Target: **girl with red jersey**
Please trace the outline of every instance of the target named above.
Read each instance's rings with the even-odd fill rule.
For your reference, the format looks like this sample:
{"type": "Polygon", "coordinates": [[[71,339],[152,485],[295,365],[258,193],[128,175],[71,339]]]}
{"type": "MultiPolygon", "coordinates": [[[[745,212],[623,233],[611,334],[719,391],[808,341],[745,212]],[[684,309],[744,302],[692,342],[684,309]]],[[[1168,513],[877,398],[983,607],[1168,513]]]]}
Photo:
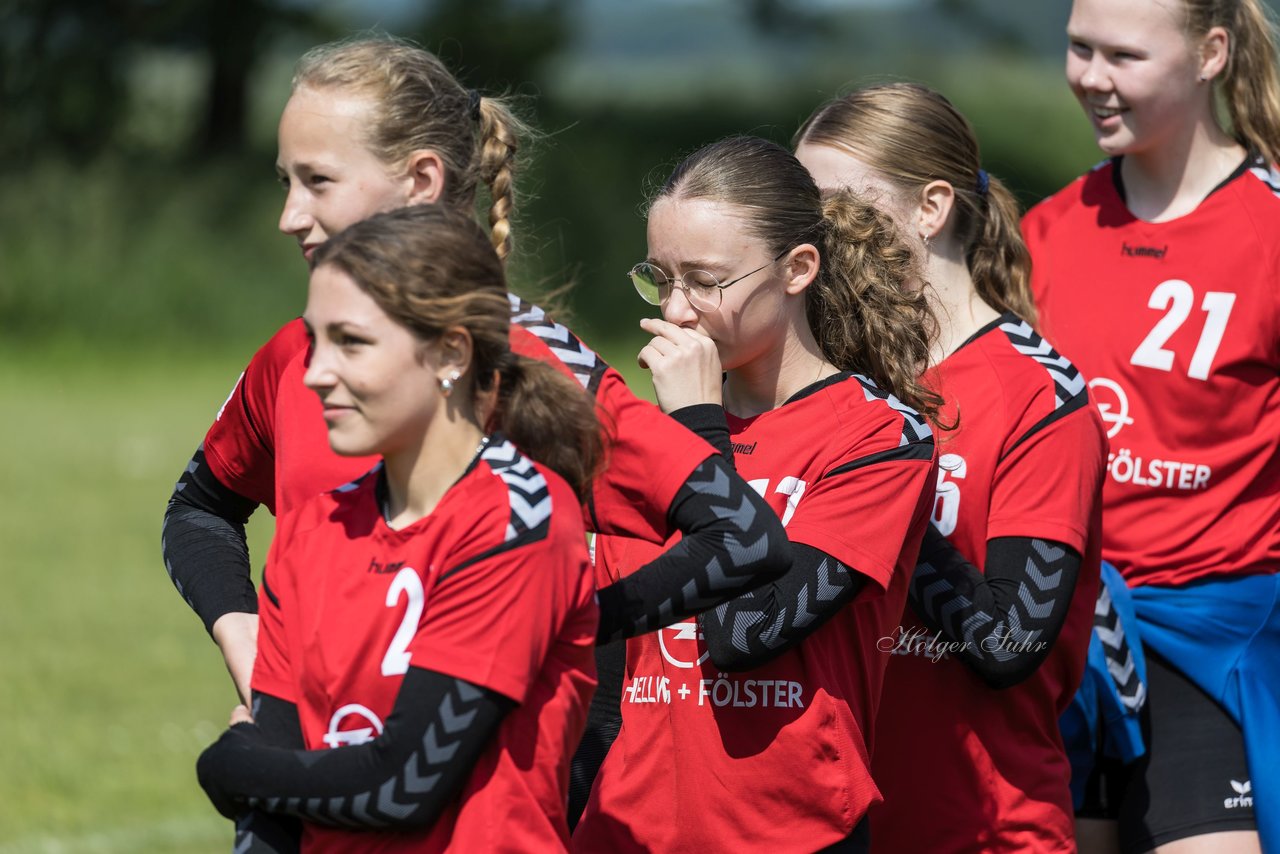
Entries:
{"type": "Polygon", "coordinates": [[[1129,583],[1147,661],[1149,692],[1143,720],[1148,752],[1116,780],[1106,816],[1117,817],[1123,851],[1280,851],[1280,534],[1280,243],[1280,99],[1274,31],[1259,0],[1075,0],[1069,21],[1066,76],[1109,160],[1028,212],[1023,227],[1034,262],[1033,287],[1045,331],[1070,352],[1089,379],[1109,427],[1110,463],[1104,489],[1104,556],[1129,583]]]}
{"type": "MultiPolygon", "coordinates": [[[[690,620],[628,642],[621,731],[601,769],[574,838],[575,851],[764,851],[865,850],[865,812],[879,796],[870,775],[870,744],[886,657],[876,650],[877,641],[897,629],[932,497],[935,455],[932,433],[924,418],[938,402],[916,379],[928,356],[931,317],[923,297],[903,287],[915,274],[915,259],[884,216],[844,192],[823,199],[809,174],[787,150],[764,140],[739,136],[708,146],[683,161],[658,194],[648,213],[649,258],[630,272],[635,288],[664,315],[641,323],[655,338],[641,351],[662,408],[705,434],[765,498],[787,528],[792,564],[786,575],[690,620]]],[[[597,583],[624,576],[646,561],[654,546],[605,536],[597,548],[597,583]]]]}
{"type": "Polygon", "coordinates": [[[549,851],[566,847],[567,763],[582,729],[592,687],[597,612],[577,495],[584,495],[603,450],[592,404],[571,380],[549,365],[512,353],[503,267],[482,229],[469,217],[435,206],[404,209],[361,221],[317,248],[304,321],[313,344],[304,382],[320,399],[332,449],[343,456],[382,456],[370,474],[302,503],[282,518],[263,577],[252,719],[242,705],[233,715],[233,727],[198,760],[199,780],[227,817],[248,817],[250,809],[302,819],[301,851],[549,851]]]}
{"type": "Polygon", "coordinates": [[[941,441],[936,500],[909,590],[910,608],[880,649],[889,658],[875,739],[873,776],[885,800],[870,813],[873,852],[1055,852],[1072,850],[1074,837],[1069,768],[1057,722],[1081,681],[1097,593],[1100,539],[1099,493],[1105,468],[1106,436],[1079,371],[1033,330],[1028,256],[1018,231],[1018,207],[1010,191],[981,168],[978,143],[969,123],[941,94],[917,85],[894,84],[865,88],[821,106],[796,134],[797,156],[824,190],[847,188],[867,197],[922,243],[925,281],[941,328],[924,381],[945,399],[941,419],[958,426],[941,441]],[[927,767],[932,798],[922,809],[920,769],[927,767]]]}
{"type": "MultiPolygon", "coordinates": [[[[466,213],[473,209],[479,184],[488,188],[491,237],[501,258],[510,251],[515,156],[523,128],[502,101],[463,88],[432,54],[390,37],[326,44],[301,58],[280,124],[278,171],[287,193],[279,229],[297,240],[307,260],[330,235],[371,214],[403,206],[435,202],[466,213]]],[[[584,510],[589,528],[660,542],[677,530],[686,535],[681,546],[660,556],[640,574],[600,592],[600,640],[617,640],[697,612],[783,570],[783,532],[760,498],[703,441],[630,393],[617,373],[566,329],[514,294],[509,296],[512,349],[549,363],[574,379],[599,407],[609,449],[606,467],[587,493],[584,510]]],[[[338,456],[328,449],[319,401],[303,384],[309,343],[302,322],[289,322],[254,356],[176,487],[165,516],[162,551],[173,582],[218,643],[241,696],[247,698],[257,624],[256,602],[244,537],[244,523],[259,504],[280,516],[315,494],[357,477],[372,460],[338,456]]]]}

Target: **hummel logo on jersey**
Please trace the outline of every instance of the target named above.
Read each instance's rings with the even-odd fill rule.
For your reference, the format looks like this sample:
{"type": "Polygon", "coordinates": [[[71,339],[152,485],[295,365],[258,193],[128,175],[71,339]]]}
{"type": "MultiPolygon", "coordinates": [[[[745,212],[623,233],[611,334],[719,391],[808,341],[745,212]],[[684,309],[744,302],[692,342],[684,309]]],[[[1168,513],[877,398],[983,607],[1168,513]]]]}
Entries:
{"type": "Polygon", "coordinates": [[[385,564],[379,563],[376,558],[371,560],[367,572],[373,574],[389,574],[396,573],[405,566],[405,561],[389,562],[385,564]]]}
{"type": "Polygon", "coordinates": [[[1163,259],[1168,249],[1167,245],[1162,247],[1132,246],[1126,243],[1122,243],[1122,254],[1129,257],[1141,257],[1157,259],[1163,259]]]}
{"type": "Polygon", "coordinates": [[[753,454],[754,450],[758,443],[754,442],[749,444],[741,443],[731,443],[732,452],[736,455],[749,455],[753,454]]]}
{"type": "Polygon", "coordinates": [[[1228,809],[1239,808],[1253,808],[1253,803],[1251,781],[1239,782],[1233,779],[1229,781],[1232,789],[1237,793],[1235,797],[1229,797],[1224,799],[1224,808],[1228,809]]]}

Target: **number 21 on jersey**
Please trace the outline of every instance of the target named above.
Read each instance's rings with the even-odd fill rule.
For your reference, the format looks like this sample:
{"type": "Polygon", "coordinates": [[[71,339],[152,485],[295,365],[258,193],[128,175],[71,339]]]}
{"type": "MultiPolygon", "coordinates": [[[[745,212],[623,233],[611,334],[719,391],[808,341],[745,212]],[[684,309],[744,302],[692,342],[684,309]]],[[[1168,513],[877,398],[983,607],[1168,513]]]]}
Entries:
{"type": "MultiPolygon", "coordinates": [[[[1148,307],[1166,312],[1135,350],[1130,360],[1131,364],[1168,372],[1172,370],[1175,354],[1164,346],[1188,318],[1195,303],[1195,293],[1191,285],[1182,280],[1172,279],[1158,284],[1149,298],[1148,307]]],[[[1215,356],[1224,336],[1227,323],[1236,297],[1234,293],[1206,292],[1200,307],[1207,315],[1199,340],[1187,369],[1188,376],[1201,380],[1207,380],[1215,356]]]]}

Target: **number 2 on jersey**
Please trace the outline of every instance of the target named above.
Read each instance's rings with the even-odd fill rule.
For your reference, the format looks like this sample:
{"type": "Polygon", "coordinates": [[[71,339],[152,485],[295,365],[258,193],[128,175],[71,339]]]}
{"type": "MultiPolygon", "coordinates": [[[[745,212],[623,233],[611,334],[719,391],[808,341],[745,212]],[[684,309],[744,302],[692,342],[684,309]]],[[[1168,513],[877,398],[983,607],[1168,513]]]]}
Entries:
{"type": "Polygon", "coordinates": [[[396,607],[403,593],[407,596],[408,602],[403,618],[388,648],[381,665],[381,673],[385,676],[403,675],[407,672],[411,657],[408,648],[416,632],[424,607],[425,596],[422,581],[416,570],[406,567],[398,572],[388,589],[385,606],[392,608],[396,607]]]}
{"type": "MultiPolygon", "coordinates": [[[[1148,302],[1148,308],[1167,311],[1133,353],[1131,364],[1169,372],[1173,369],[1174,352],[1163,347],[1188,318],[1195,301],[1195,295],[1191,285],[1182,280],[1173,279],[1162,282],[1154,289],[1148,302]]],[[[1207,292],[1200,306],[1207,316],[1200,338],[1186,371],[1190,377],[1206,381],[1214,358],[1223,338],[1236,295],[1224,292],[1207,292]]]]}

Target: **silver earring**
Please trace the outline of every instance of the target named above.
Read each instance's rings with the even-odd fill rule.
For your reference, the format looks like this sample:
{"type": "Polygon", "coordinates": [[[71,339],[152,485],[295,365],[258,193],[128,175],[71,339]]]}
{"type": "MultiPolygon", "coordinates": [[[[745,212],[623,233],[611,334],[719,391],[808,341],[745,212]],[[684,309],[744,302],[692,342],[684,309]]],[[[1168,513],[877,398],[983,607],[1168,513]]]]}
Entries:
{"type": "Polygon", "coordinates": [[[453,390],[455,382],[460,378],[460,372],[454,371],[451,376],[443,378],[438,381],[441,392],[444,397],[449,397],[453,390]]]}

